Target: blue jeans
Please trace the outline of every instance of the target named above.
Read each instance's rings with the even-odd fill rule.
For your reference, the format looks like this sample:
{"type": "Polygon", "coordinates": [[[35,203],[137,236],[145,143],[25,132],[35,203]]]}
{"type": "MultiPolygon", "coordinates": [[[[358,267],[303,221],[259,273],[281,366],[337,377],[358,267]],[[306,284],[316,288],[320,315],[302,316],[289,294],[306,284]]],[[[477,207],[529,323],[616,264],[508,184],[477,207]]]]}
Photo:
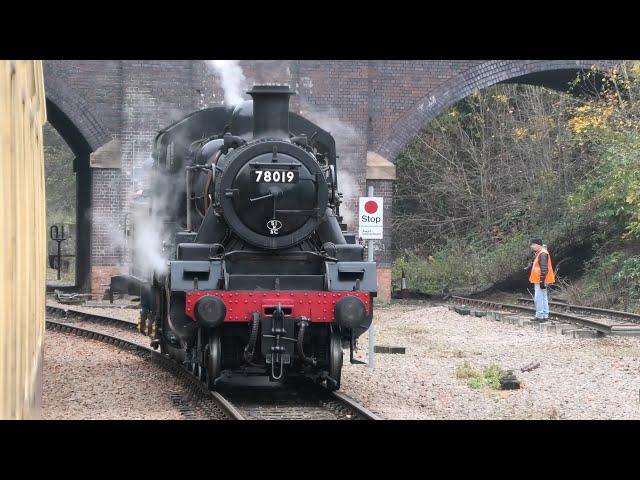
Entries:
{"type": "Polygon", "coordinates": [[[534,284],[535,290],[535,304],[536,312],[535,316],[539,319],[548,319],[549,315],[549,311],[547,289],[541,289],[539,283],[534,284]]]}

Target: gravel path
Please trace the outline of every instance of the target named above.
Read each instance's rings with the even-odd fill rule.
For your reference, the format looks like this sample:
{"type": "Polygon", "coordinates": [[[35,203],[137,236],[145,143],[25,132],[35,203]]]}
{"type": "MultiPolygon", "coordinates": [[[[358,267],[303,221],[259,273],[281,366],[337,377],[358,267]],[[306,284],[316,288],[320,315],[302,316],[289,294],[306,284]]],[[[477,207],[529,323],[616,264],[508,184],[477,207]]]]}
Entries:
{"type": "Polygon", "coordinates": [[[143,357],[119,349],[113,346],[72,335],[47,330],[45,338],[45,352],[43,384],[42,419],[151,419],[174,420],[186,418],[178,409],[186,404],[193,409],[197,417],[203,415],[196,404],[191,405],[190,394],[178,379],[143,357]]]}
{"type": "MultiPolygon", "coordinates": [[[[640,419],[640,337],[607,337],[592,339],[575,339],[487,319],[460,315],[443,307],[396,305],[376,308],[375,319],[377,345],[406,347],[406,354],[376,354],[376,370],[370,371],[367,366],[349,364],[346,350],[342,382],[342,390],[385,418],[402,419],[640,419]],[[523,385],[520,390],[502,391],[489,388],[473,389],[464,380],[456,377],[457,371],[466,362],[478,371],[494,363],[504,369],[512,369],[523,385]],[[532,362],[540,362],[540,367],[528,372],[521,372],[520,368],[532,362]]],[[[366,333],[361,339],[356,358],[366,359],[368,339],[366,333]]]]}

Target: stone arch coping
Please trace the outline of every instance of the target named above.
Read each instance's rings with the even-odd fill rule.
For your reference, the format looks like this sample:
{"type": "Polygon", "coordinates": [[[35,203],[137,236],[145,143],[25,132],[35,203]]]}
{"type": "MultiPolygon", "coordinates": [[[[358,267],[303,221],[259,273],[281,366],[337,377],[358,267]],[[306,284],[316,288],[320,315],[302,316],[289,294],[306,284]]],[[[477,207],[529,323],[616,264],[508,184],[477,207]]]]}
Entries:
{"type": "Polygon", "coordinates": [[[427,123],[444,111],[473,92],[488,87],[492,85],[529,74],[557,70],[587,70],[595,66],[600,69],[605,70],[615,65],[619,61],[603,60],[491,60],[472,67],[456,75],[423,97],[408,110],[395,124],[388,135],[378,142],[377,154],[383,157],[390,158],[394,163],[397,156],[406,145],[420,130],[427,123]]]}
{"type": "Polygon", "coordinates": [[[45,71],[45,96],[52,103],[64,114],[77,130],[86,142],[92,152],[96,151],[102,146],[112,140],[112,133],[98,119],[93,109],[85,99],[61,81],[55,77],[53,73],[45,71]]]}
{"type": "Polygon", "coordinates": [[[396,165],[377,153],[372,151],[367,152],[366,173],[366,180],[387,180],[396,181],[396,165]]]}

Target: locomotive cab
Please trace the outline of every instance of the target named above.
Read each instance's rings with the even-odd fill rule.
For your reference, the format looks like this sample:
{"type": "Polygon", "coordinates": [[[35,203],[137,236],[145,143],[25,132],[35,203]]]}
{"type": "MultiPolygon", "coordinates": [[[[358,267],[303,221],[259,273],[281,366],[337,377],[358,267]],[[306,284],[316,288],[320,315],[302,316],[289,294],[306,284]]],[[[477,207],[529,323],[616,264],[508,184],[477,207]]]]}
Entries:
{"type": "Polygon", "coordinates": [[[153,346],[183,362],[211,388],[240,374],[243,379],[261,375],[279,383],[293,377],[307,377],[323,383],[330,389],[339,389],[344,345],[354,349],[357,339],[371,324],[376,286],[375,263],[363,261],[363,246],[347,243],[340,225],[340,197],[337,190],[335,142],[329,134],[304,118],[289,112],[289,97],[294,93],[286,86],[255,86],[249,93],[254,101],[242,103],[231,112],[227,109],[191,115],[160,133],[155,145],[156,174],[164,180],[155,183],[163,189],[171,188],[177,201],[172,201],[171,220],[178,227],[166,234],[170,253],[167,272],[154,271],[147,308],[153,346]]]}

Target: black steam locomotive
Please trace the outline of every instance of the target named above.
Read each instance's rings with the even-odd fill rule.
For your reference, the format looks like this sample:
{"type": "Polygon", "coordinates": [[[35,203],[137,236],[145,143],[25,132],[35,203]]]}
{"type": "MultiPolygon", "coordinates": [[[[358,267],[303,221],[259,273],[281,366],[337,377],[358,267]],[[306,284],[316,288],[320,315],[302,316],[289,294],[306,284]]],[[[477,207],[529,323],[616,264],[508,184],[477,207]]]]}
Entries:
{"type": "Polygon", "coordinates": [[[184,364],[213,389],[220,381],[250,381],[259,377],[279,382],[295,377],[308,377],[333,389],[339,389],[344,348],[350,348],[352,362],[356,339],[371,325],[376,287],[376,263],[363,261],[363,248],[340,222],[335,142],[329,133],[288,109],[291,90],[286,86],[256,86],[248,92],[254,100],[242,102],[234,108],[209,108],[191,114],[157,134],[153,153],[155,174],[149,198],[141,201],[138,215],[163,215],[163,246],[167,269],[156,267],[144,278],[140,271],[112,279],[111,290],[141,293],[143,327],[152,338],[152,345],[184,364]]]}

